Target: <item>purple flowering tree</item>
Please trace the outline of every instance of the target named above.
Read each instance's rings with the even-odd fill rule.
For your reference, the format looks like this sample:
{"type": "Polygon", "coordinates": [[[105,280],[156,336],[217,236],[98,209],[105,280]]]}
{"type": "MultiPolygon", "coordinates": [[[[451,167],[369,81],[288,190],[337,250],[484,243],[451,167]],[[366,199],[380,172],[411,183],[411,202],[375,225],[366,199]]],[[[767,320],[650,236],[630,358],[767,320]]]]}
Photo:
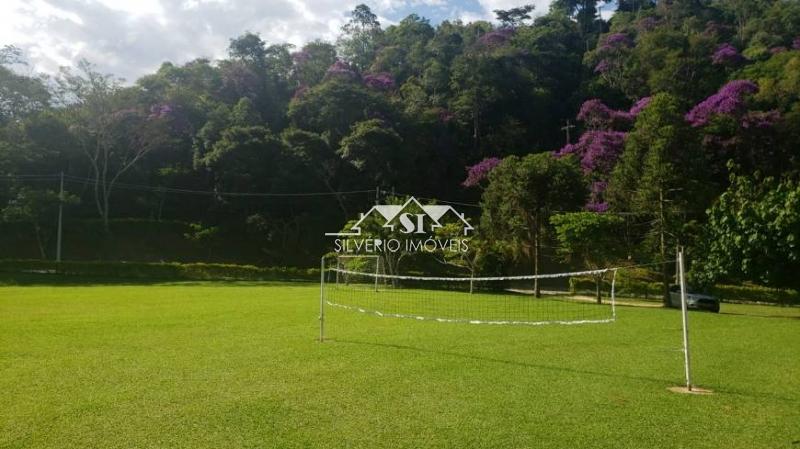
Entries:
{"type": "Polygon", "coordinates": [[[637,22],[636,25],[637,29],[641,32],[651,31],[659,25],[659,21],[654,17],[645,17],[637,22]]]}
{"type": "Polygon", "coordinates": [[[652,97],[648,96],[640,99],[632,106],[628,112],[628,113],[633,119],[637,116],[651,103],[652,97]]]}
{"type": "Polygon", "coordinates": [[[585,123],[588,128],[596,130],[599,129],[607,129],[611,128],[617,123],[621,121],[628,121],[629,117],[624,112],[611,109],[598,99],[591,99],[584,102],[581,107],[577,116],[577,119],[585,123]]]}
{"type": "Polygon", "coordinates": [[[596,130],[601,129],[610,129],[629,126],[636,117],[650,102],[650,97],[644,97],[636,102],[628,111],[618,110],[611,109],[598,99],[590,99],[583,103],[578,114],[577,119],[584,122],[588,128],[596,130]]]}
{"type": "Polygon", "coordinates": [[[605,36],[601,41],[599,48],[600,51],[610,51],[618,49],[624,47],[632,47],[632,42],[630,38],[627,34],[621,33],[614,33],[605,36]]]}
{"type": "Polygon", "coordinates": [[[692,127],[702,128],[703,137],[702,141],[710,158],[718,160],[713,166],[724,167],[726,161],[731,160],[746,170],[761,170],[765,173],[770,173],[783,164],[789,156],[780,152],[780,146],[775,143],[775,132],[774,125],[782,119],[778,110],[761,111],[749,109],[748,98],[760,90],[754,82],[747,80],[735,80],[726,84],[716,93],[696,105],[685,117],[692,127]]]}
{"type": "Polygon", "coordinates": [[[699,103],[686,114],[685,119],[694,127],[705,126],[716,115],[722,115],[739,116],[745,112],[745,100],[746,96],[754,94],[758,92],[758,86],[753,82],[749,80],[734,80],[722,87],[718,92],[699,103]]]}
{"type": "Polygon", "coordinates": [[[611,109],[598,99],[590,99],[583,103],[578,114],[577,118],[588,126],[588,130],[584,132],[576,143],[567,144],[555,153],[556,157],[572,154],[578,158],[585,174],[592,180],[590,201],[585,206],[586,210],[597,212],[605,212],[609,206],[602,198],[610,175],[616,165],[623,150],[627,133],[616,129],[623,128],[627,129],[641,112],[651,103],[651,97],[644,97],[635,102],[628,111],[611,109]]]}
{"type": "Polygon", "coordinates": [[[598,99],[591,99],[584,102],[581,107],[578,114],[577,119],[584,122],[588,128],[595,130],[603,129],[607,130],[617,127],[624,127],[630,125],[636,117],[650,102],[650,97],[644,97],[639,100],[627,111],[611,109],[598,99]]]}
{"type": "Polygon", "coordinates": [[[341,60],[337,60],[326,70],[325,80],[335,78],[347,80],[352,81],[357,80],[359,76],[356,70],[351,66],[347,63],[341,60]]]}
{"type": "Polygon", "coordinates": [[[292,62],[296,65],[302,65],[308,63],[311,59],[311,54],[307,50],[303,49],[296,52],[291,53],[292,62]]]}
{"type": "Polygon", "coordinates": [[[467,178],[462,182],[462,186],[467,187],[472,187],[480,185],[482,181],[486,179],[491,171],[501,162],[501,159],[494,157],[489,157],[474,165],[467,167],[467,178]]]}
{"type": "Polygon", "coordinates": [[[438,112],[438,117],[441,123],[448,123],[452,121],[455,117],[455,114],[451,111],[447,109],[441,108],[438,112]]]}
{"type": "Polygon", "coordinates": [[[555,153],[558,157],[573,153],[579,159],[584,173],[596,178],[606,179],[613,169],[623,149],[626,133],[618,131],[600,130],[591,130],[584,133],[576,144],[567,144],[555,153]]]}
{"type": "Polygon", "coordinates": [[[600,41],[598,47],[588,56],[588,61],[594,65],[594,70],[605,83],[626,93],[630,98],[634,98],[633,89],[627,88],[629,83],[628,76],[626,73],[627,62],[634,44],[632,40],[627,34],[621,33],[613,33],[604,36],[600,41]]]}
{"type": "Polygon", "coordinates": [[[609,207],[609,203],[603,199],[608,186],[608,181],[595,181],[591,183],[590,190],[590,197],[588,203],[584,206],[587,211],[600,213],[608,211],[609,207]]]}
{"type": "Polygon", "coordinates": [[[509,42],[515,33],[515,29],[508,27],[498,29],[488,32],[482,35],[477,42],[478,45],[489,49],[497,48],[502,46],[509,42]]]}
{"type": "Polygon", "coordinates": [[[723,43],[716,48],[715,52],[711,55],[712,64],[717,65],[735,66],[744,61],[744,58],[735,47],[727,43],[723,43]]]}
{"type": "Polygon", "coordinates": [[[750,129],[752,128],[757,129],[763,129],[772,128],[781,118],[781,114],[776,110],[770,110],[768,111],[747,111],[742,117],[740,121],[741,128],[750,129]]]}
{"type": "Polygon", "coordinates": [[[222,84],[220,89],[224,97],[232,102],[234,102],[243,97],[247,97],[253,99],[257,97],[262,87],[261,78],[254,68],[240,61],[234,61],[221,66],[221,72],[222,84]]]}
{"type": "Polygon", "coordinates": [[[378,72],[380,73],[365,74],[363,77],[363,81],[366,86],[378,90],[388,91],[395,89],[395,82],[394,78],[391,73],[385,72],[378,72]]]}
{"type": "Polygon", "coordinates": [[[193,127],[180,107],[169,103],[161,103],[152,105],[147,116],[148,121],[160,120],[169,126],[170,129],[176,133],[181,134],[190,134],[193,127]]]}

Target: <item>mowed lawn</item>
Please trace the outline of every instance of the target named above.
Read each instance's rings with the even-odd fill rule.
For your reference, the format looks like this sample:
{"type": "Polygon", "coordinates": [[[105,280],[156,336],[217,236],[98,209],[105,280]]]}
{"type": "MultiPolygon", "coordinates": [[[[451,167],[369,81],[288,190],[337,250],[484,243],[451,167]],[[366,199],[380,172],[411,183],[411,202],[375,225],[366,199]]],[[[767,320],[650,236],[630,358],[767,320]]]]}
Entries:
{"type": "Polygon", "coordinates": [[[0,288],[0,448],[15,448],[565,448],[800,448],[800,314],[798,310],[759,306],[723,305],[723,314],[690,313],[695,383],[715,391],[711,396],[679,395],[666,389],[683,381],[679,311],[618,306],[618,322],[610,324],[529,327],[453,324],[377,317],[329,308],[328,343],[317,343],[319,286],[311,284],[267,284],[205,283],[139,286],[37,286],[0,288]]]}

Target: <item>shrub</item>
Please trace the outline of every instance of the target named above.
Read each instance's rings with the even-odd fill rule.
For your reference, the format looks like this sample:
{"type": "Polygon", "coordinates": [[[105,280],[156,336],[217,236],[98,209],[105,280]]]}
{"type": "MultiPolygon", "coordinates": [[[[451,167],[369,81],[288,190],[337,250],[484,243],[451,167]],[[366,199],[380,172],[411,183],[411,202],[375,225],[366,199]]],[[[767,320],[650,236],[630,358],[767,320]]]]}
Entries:
{"type": "Polygon", "coordinates": [[[800,292],[788,289],[779,289],[760,286],[752,284],[745,284],[743,285],[716,285],[711,289],[711,293],[722,301],[733,302],[752,302],[767,303],[785,305],[800,305],[800,292]]]}
{"type": "Polygon", "coordinates": [[[169,262],[165,263],[115,262],[92,262],[74,261],[58,263],[39,260],[0,260],[0,272],[16,274],[35,273],[65,276],[80,276],[84,277],[141,280],[249,280],[257,281],[270,280],[319,280],[319,268],[272,267],[258,267],[251,265],[219,264],[215,263],[185,263],[169,262]]]}

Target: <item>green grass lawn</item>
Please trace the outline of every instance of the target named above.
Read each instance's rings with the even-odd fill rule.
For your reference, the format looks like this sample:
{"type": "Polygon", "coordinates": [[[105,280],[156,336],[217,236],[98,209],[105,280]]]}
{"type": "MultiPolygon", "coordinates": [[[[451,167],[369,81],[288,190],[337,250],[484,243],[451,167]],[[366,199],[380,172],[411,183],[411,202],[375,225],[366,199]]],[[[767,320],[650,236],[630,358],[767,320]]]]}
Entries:
{"type": "Polygon", "coordinates": [[[570,326],[488,326],[383,318],[330,308],[326,344],[317,343],[318,287],[312,284],[199,284],[132,286],[33,286],[0,288],[0,447],[5,448],[421,448],[706,448],[800,448],[800,316],[795,309],[723,304],[723,314],[690,313],[695,383],[716,391],[711,397],[670,393],[666,388],[682,383],[680,313],[675,310],[619,306],[617,323],[570,326]]]}
{"type": "Polygon", "coordinates": [[[326,299],[335,305],[341,305],[352,310],[398,317],[412,317],[470,323],[477,321],[498,324],[513,323],[532,324],[554,322],[600,321],[613,319],[612,307],[607,300],[598,305],[592,297],[571,296],[565,292],[558,295],[543,295],[538,299],[532,294],[506,290],[487,290],[470,293],[466,290],[434,290],[400,286],[396,287],[361,284],[326,284],[326,299]]]}

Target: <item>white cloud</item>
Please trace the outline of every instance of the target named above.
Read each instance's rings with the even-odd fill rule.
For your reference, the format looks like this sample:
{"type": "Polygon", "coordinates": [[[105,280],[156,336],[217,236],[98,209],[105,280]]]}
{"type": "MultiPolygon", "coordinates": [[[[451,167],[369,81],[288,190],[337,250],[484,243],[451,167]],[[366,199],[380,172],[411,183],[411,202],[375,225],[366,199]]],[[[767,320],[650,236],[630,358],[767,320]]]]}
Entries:
{"type": "MultiPolygon", "coordinates": [[[[224,56],[229,40],[247,31],[257,32],[269,43],[289,42],[298,46],[317,38],[333,41],[354,7],[363,0],[50,0],[3,0],[3,14],[0,18],[0,45],[12,44],[22,48],[35,70],[54,74],[61,65],[74,65],[83,57],[96,64],[101,70],[132,80],[155,69],[164,61],[183,63],[198,57],[218,58],[224,56]]],[[[444,0],[367,0],[384,26],[393,23],[410,10],[432,8],[450,11],[451,17],[465,20],[492,19],[492,9],[513,7],[520,4],[520,0],[477,0],[482,11],[471,11],[461,2],[448,2],[444,0]]],[[[546,12],[550,0],[534,0],[537,15],[546,12]]]]}

